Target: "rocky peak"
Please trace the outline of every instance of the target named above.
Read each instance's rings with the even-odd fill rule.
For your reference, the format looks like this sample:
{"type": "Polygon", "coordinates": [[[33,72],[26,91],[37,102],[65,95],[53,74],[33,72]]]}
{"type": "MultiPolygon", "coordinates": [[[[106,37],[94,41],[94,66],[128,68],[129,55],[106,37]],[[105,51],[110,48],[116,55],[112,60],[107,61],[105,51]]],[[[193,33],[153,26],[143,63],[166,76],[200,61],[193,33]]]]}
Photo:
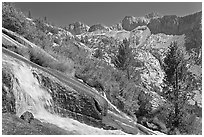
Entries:
{"type": "Polygon", "coordinates": [[[72,33],[74,35],[78,35],[88,31],[89,27],[89,26],[83,23],[79,22],[75,22],[71,24],[69,24],[68,28],[65,28],[72,33]]]}
{"type": "Polygon", "coordinates": [[[102,30],[107,31],[110,29],[104,25],[100,24],[94,24],[96,25],[92,25],[89,29],[88,31],[91,32],[98,30],[102,30]]]}
{"type": "Polygon", "coordinates": [[[122,21],[122,25],[123,29],[128,30],[126,31],[130,31],[139,26],[147,25],[149,23],[149,19],[148,19],[144,17],[139,17],[129,16],[125,16],[125,17],[122,21]]]}
{"type": "Polygon", "coordinates": [[[189,15],[183,17],[179,17],[179,32],[180,34],[184,33],[189,30],[198,29],[201,31],[201,24],[202,24],[201,22],[202,18],[201,20],[202,15],[202,11],[189,15]]]}
{"type": "Polygon", "coordinates": [[[168,16],[164,16],[161,18],[155,18],[151,19],[150,23],[148,25],[149,29],[150,27],[151,32],[156,33],[174,34],[174,35],[178,33],[179,25],[179,21],[177,16],[175,15],[166,15],[168,16]]]}
{"type": "Polygon", "coordinates": [[[161,18],[162,16],[160,13],[152,12],[146,15],[144,16],[149,19],[156,18],[161,18]]]}
{"type": "Polygon", "coordinates": [[[183,34],[188,31],[191,30],[192,30],[198,26],[201,26],[201,19],[202,13],[201,11],[194,14],[190,15],[188,15],[183,17],[179,17],[175,15],[167,15],[160,18],[155,18],[151,19],[148,25],[148,26],[153,34],[162,33],[169,35],[173,34],[174,35],[179,35],[183,34]]]}

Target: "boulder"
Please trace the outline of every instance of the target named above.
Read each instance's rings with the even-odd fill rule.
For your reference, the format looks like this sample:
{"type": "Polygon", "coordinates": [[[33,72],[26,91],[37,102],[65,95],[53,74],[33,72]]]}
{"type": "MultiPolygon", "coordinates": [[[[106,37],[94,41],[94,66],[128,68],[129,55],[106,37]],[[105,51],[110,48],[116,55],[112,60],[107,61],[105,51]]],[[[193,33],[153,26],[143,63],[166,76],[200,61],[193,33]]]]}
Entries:
{"type": "Polygon", "coordinates": [[[108,31],[110,29],[104,25],[100,24],[94,24],[96,25],[92,25],[89,29],[88,31],[91,32],[99,30],[108,31]]]}
{"type": "Polygon", "coordinates": [[[32,113],[28,111],[24,112],[20,117],[22,119],[28,123],[30,123],[33,119],[34,121],[34,117],[32,113]]]}

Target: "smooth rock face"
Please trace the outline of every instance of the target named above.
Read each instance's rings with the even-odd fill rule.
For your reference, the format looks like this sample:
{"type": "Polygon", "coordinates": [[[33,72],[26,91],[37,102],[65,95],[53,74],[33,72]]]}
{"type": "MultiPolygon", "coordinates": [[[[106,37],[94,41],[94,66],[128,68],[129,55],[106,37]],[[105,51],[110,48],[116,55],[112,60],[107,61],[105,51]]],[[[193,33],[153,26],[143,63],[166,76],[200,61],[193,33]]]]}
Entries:
{"type": "Polygon", "coordinates": [[[144,17],[138,17],[130,16],[126,16],[122,21],[122,25],[123,29],[128,30],[126,31],[130,31],[134,29],[139,26],[143,26],[148,24],[149,23],[149,19],[148,19],[144,17]]]}
{"type": "Polygon", "coordinates": [[[175,15],[167,15],[160,18],[155,18],[151,19],[148,25],[147,25],[150,29],[153,34],[162,33],[169,35],[180,35],[186,33],[186,32],[195,28],[199,26],[201,26],[201,20],[202,12],[197,12],[197,13],[190,15],[185,16],[183,17],[179,17],[175,15]]]}
{"type": "Polygon", "coordinates": [[[153,19],[152,19],[148,25],[149,29],[150,27],[151,32],[155,34],[156,33],[174,34],[174,35],[178,33],[179,21],[178,17],[176,15],[172,15],[170,16],[165,16],[161,18],[153,19]]]}
{"type": "Polygon", "coordinates": [[[202,15],[202,11],[199,12],[197,12],[197,13],[182,17],[179,18],[179,34],[185,33],[189,30],[198,29],[200,28],[201,31],[201,25],[202,25],[201,21],[202,15]]]}

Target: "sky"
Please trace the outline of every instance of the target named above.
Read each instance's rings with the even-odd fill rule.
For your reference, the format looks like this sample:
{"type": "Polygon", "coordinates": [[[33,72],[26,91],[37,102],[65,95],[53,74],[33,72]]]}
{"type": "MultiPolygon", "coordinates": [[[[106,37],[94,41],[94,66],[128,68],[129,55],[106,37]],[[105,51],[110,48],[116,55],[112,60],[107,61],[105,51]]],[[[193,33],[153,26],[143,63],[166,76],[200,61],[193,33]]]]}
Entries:
{"type": "Polygon", "coordinates": [[[143,2],[145,3],[139,2],[92,2],[53,2],[16,2],[14,4],[16,8],[22,10],[26,15],[30,9],[31,13],[31,16],[35,18],[39,18],[39,17],[43,18],[46,16],[48,21],[53,23],[58,26],[67,26],[71,23],[78,21],[82,22],[90,26],[94,24],[99,23],[109,26],[120,22],[126,16],[133,16],[137,17],[144,16],[149,13],[154,12],[159,13],[163,15],[173,15],[182,16],[197,12],[202,10],[202,3],[196,2],[143,2]]]}

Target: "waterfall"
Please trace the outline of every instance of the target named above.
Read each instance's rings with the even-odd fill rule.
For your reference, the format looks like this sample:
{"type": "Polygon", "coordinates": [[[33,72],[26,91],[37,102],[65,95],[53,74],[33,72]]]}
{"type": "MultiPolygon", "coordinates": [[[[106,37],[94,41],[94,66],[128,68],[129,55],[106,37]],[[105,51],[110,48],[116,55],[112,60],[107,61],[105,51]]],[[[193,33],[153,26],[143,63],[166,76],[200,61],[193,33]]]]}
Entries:
{"type": "MultiPolygon", "coordinates": [[[[32,67],[28,64],[25,63],[10,56],[3,54],[2,60],[3,64],[4,71],[8,71],[12,73],[13,79],[12,84],[12,88],[13,89],[8,92],[13,92],[15,99],[16,115],[20,117],[20,115],[27,111],[31,112],[34,116],[34,117],[42,122],[50,123],[68,131],[76,132],[76,134],[98,134],[96,135],[103,134],[125,134],[124,132],[117,130],[106,130],[90,126],[68,117],[63,117],[54,111],[54,108],[59,107],[54,102],[53,97],[49,91],[49,89],[46,89],[33,74],[33,72],[35,72],[43,74],[47,76],[49,75],[38,69],[32,67]]],[[[57,81],[55,78],[50,76],[51,79],[57,81]]],[[[7,72],[2,72],[5,73],[7,72]]]]}

